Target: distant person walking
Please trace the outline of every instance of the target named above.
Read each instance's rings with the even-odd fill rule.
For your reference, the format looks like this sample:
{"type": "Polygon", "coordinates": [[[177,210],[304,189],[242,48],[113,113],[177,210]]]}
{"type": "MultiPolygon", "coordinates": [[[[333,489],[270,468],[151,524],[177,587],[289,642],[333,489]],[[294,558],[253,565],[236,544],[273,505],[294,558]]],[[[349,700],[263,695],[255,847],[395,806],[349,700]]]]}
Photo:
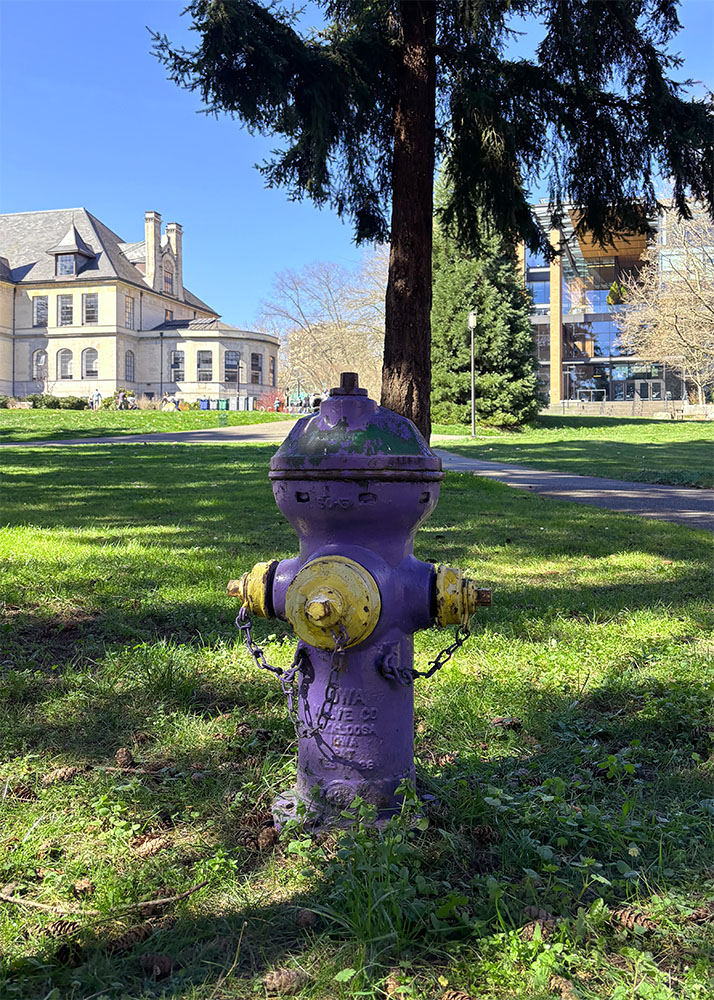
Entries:
{"type": "Polygon", "coordinates": [[[98,410],[101,408],[102,400],[102,396],[99,390],[95,389],[91,394],[89,399],[90,403],[90,408],[93,410],[98,410]]]}

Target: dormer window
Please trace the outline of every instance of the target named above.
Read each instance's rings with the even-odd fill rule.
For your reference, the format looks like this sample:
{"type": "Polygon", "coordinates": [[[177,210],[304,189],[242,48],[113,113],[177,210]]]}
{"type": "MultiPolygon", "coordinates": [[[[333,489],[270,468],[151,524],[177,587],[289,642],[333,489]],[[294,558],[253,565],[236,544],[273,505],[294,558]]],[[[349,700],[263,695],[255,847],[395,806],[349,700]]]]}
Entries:
{"type": "Polygon", "coordinates": [[[165,294],[174,295],[174,273],[173,264],[168,260],[164,260],[163,265],[163,289],[165,294]]]}
{"type": "Polygon", "coordinates": [[[94,251],[81,237],[74,224],[72,224],[60,242],[53,247],[48,249],[47,253],[55,256],[55,277],[66,277],[75,276],[87,266],[95,257],[94,251]]]}
{"type": "Polygon", "coordinates": [[[73,254],[58,254],[56,257],[56,276],[72,275],[76,275],[76,256],[73,254]]]}

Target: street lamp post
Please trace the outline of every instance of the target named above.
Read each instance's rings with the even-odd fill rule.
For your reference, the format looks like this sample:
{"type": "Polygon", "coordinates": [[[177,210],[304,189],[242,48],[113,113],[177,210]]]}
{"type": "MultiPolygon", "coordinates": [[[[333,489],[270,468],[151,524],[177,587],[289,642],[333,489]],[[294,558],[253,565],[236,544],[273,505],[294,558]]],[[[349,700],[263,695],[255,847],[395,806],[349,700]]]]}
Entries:
{"type": "Polygon", "coordinates": [[[471,370],[471,436],[475,438],[475,365],[474,342],[474,332],[476,328],[478,319],[478,314],[475,310],[468,313],[468,325],[470,332],[471,370]]]}

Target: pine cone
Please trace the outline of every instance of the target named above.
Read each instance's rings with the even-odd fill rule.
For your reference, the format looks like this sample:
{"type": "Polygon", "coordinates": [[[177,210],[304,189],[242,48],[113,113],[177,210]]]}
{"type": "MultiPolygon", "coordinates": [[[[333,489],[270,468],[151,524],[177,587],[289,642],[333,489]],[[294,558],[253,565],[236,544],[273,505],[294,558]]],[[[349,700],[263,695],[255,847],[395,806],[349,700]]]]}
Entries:
{"type": "Polygon", "coordinates": [[[148,953],[139,957],[139,962],[146,975],[151,976],[156,979],[168,977],[174,969],[174,960],[168,955],[157,953],[148,953]]]}
{"type": "Polygon", "coordinates": [[[172,914],[167,914],[163,916],[155,918],[153,918],[149,921],[154,931],[156,932],[170,929],[176,924],[177,917],[172,914]]]}
{"type": "Polygon", "coordinates": [[[536,928],[540,928],[541,938],[546,941],[552,934],[557,926],[557,921],[553,920],[547,920],[543,921],[537,920],[525,924],[520,930],[520,936],[523,941],[531,941],[535,938],[536,932],[536,928]]]}
{"type": "Polygon", "coordinates": [[[120,747],[115,754],[115,761],[118,767],[123,768],[129,768],[135,766],[136,762],[132,753],[127,747],[120,747]]]}
{"type": "Polygon", "coordinates": [[[155,922],[151,921],[146,921],[128,928],[124,933],[108,941],[105,946],[106,950],[109,955],[116,955],[125,953],[132,950],[136,945],[144,941],[154,932],[155,926],[155,922]]]}
{"type": "Polygon", "coordinates": [[[686,917],[686,920],[690,922],[699,924],[714,921],[714,901],[710,901],[710,902],[696,909],[686,917]]]}
{"type": "Polygon", "coordinates": [[[308,908],[299,909],[296,915],[296,922],[298,926],[305,929],[314,927],[318,921],[317,915],[308,908]]]}
{"type": "Polygon", "coordinates": [[[46,787],[57,782],[63,782],[72,780],[78,775],[82,773],[82,768],[74,766],[68,766],[55,769],[47,773],[41,779],[41,784],[46,787]]]}
{"type": "Polygon", "coordinates": [[[94,891],[95,888],[93,882],[88,877],[74,881],[73,888],[74,894],[79,897],[91,895],[94,891]]]}
{"type": "Polygon", "coordinates": [[[519,731],[523,725],[522,720],[514,717],[502,717],[495,717],[490,720],[492,726],[505,730],[519,731]]]}
{"type": "Polygon", "coordinates": [[[164,835],[144,835],[134,839],[130,842],[136,855],[142,858],[150,857],[162,850],[171,846],[172,842],[171,837],[164,835]]]}
{"type": "Polygon", "coordinates": [[[500,839],[500,833],[492,827],[486,824],[481,824],[474,827],[472,831],[474,838],[484,843],[494,843],[500,839]]]}
{"type": "Polygon", "coordinates": [[[257,845],[259,850],[263,851],[268,850],[278,843],[279,836],[277,830],[271,825],[260,830],[257,836],[257,845]]]}
{"type": "Polygon", "coordinates": [[[293,994],[299,990],[305,983],[307,979],[306,975],[299,970],[291,969],[277,969],[267,973],[264,978],[264,985],[268,993],[287,995],[293,994]]]}
{"type": "Polygon", "coordinates": [[[8,794],[20,801],[27,802],[35,800],[37,796],[33,789],[25,783],[19,782],[9,787],[8,794]]]}
{"type": "Polygon", "coordinates": [[[549,983],[550,990],[554,992],[560,993],[561,1000],[579,1000],[578,995],[575,991],[571,982],[565,978],[560,976],[551,976],[549,983]]]}
{"type": "Polygon", "coordinates": [[[156,738],[153,735],[145,731],[138,730],[131,733],[131,739],[134,744],[141,745],[151,742],[156,738]]]}
{"type": "Polygon", "coordinates": [[[52,921],[43,928],[44,933],[50,937],[57,938],[67,938],[75,936],[80,929],[80,924],[75,921],[63,918],[52,921]]]}
{"type": "Polygon", "coordinates": [[[273,826],[274,820],[271,810],[255,810],[254,812],[246,814],[241,820],[245,826],[257,829],[262,827],[273,826]]]}
{"type": "Polygon", "coordinates": [[[658,925],[652,920],[638,911],[630,907],[621,907],[611,913],[611,920],[620,924],[630,930],[634,931],[636,926],[648,932],[654,931],[658,925]]]}
{"type": "Polygon", "coordinates": [[[254,831],[249,829],[239,829],[236,834],[236,843],[248,850],[254,851],[258,849],[257,839],[254,831]]]}
{"type": "Polygon", "coordinates": [[[442,996],[441,1000],[473,1000],[473,998],[468,994],[460,990],[448,990],[442,996]]]}

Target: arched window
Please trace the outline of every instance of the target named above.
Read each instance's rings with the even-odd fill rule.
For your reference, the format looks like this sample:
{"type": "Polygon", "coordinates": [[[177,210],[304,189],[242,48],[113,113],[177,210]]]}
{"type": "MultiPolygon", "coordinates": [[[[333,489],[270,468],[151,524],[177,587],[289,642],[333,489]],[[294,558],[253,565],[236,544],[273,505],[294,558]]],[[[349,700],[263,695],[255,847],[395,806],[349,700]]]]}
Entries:
{"type": "Polygon", "coordinates": [[[98,376],[98,352],[92,348],[88,348],[82,351],[81,359],[82,363],[82,379],[96,379],[98,376]]]}
{"type": "Polygon", "coordinates": [[[239,352],[235,351],[226,351],[224,361],[224,382],[236,384],[238,380],[239,362],[239,352]]]}
{"type": "Polygon", "coordinates": [[[127,350],[125,354],[125,382],[134,382],[135,374],[135,359],[133,351],[127,350]]]}
{"type": "Polygon", "coordinates": [[[165,259],[162,266],[163,272],[163,287],[164,293],[172,295],[174,294],[174,271],[173,264],[169,259],[165,259]]]}
{"type": "Polygon", "coordinates": [[[57,352],[57,380],[65,380],[73,378],[73,355],[71,350],[67,349],[63,349],[57,352]]]}
{"type": "Polygon", "coordinates": [[[38,349],[33,353],[32,360],[32,378],[36,380],[44,380],[48,378],[48,356],[46,351],[42,349],[38,349]]]}

